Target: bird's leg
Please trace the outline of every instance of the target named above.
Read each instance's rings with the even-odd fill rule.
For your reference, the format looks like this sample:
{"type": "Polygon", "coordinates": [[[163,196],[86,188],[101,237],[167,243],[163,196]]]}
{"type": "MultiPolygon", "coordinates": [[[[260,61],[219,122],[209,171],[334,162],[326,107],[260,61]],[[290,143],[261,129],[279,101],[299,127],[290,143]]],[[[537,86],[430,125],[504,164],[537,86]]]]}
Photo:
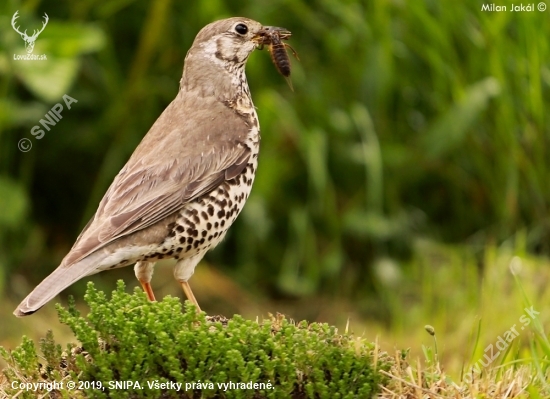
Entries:
{"type": "Polygon", "coordinates": [[[194,304],[196,306],[197,312],[201,312],[201,310],[197,301],[194,295],[188,282],[189,281],[182,281],[180,283],[188,300],[194,304]]]}
{"type": "Polygon", "coordinates": [[[174,275],[176,279],[181,285],[186,296],[188,300],[196,306],[197,312],[201,312],[200,307],[194,295],[188,282],[194,272],[196,266],[200,260],[202,258],[203,254],[199,255],[196,255],[189,258],[185,258],[178,261],[174,269],[174,275]]]}
{"type": "Polygon", "coordinates": [[[148,262],[140,261],[135,264],[134,269],[136,277],[142,286],[147,296],[150,301],[156,301],[150,282],[153,274],[155,262],[148,262]]]}

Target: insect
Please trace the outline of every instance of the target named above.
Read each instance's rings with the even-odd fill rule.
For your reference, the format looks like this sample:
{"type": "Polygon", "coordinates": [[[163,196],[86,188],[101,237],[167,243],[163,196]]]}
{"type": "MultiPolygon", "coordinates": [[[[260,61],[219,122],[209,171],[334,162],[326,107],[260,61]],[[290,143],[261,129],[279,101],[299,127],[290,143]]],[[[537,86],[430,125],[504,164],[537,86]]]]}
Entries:
{"type": "Polygon", "coordinates": [[[260,46],[267,45],[271,56],[272,61],[279,73],[284,76],[291,89],[293,90],[292,84],[290,79],[291,71],[291,65],[289,57],[286,50],[287,46],[291,50],[295,58],[299,60],[296,51],[288,44],[281,41],[289,39],[292,33],[281,28],[276,28],[268,32],[260,46]]]}

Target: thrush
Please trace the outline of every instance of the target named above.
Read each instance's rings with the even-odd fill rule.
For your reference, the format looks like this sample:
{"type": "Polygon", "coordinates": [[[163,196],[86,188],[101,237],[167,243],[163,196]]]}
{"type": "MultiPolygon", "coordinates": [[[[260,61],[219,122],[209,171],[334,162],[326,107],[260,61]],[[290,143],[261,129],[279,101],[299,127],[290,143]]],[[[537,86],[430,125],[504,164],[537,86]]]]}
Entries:
{"type": "Polygon", "coordinates": [[[24,299],[14,312],[16,316],[25,316],[35,312],[63,290],[81,278],[103,271],[134,264],[135,274],[150,300],[156,300],[150,283],[155,262],[162,259],[173,258],[177,260],[173,275],[181,285],[188,299],[200,309],[188,282],[196,267],[207,251],[220,243],[241,211],[250,193],[257,166],[260,138],[259,123],[245,74],[245,65],[250,54],[257,48],[268,42],[266,38],[282,28],[266,27],[255,21],[244,18],[230,18],[210,23],[199,32],[185,58],[183,74],[177,95],[153,125],[108,189],[95,213],[59,266],[24,299]]]}

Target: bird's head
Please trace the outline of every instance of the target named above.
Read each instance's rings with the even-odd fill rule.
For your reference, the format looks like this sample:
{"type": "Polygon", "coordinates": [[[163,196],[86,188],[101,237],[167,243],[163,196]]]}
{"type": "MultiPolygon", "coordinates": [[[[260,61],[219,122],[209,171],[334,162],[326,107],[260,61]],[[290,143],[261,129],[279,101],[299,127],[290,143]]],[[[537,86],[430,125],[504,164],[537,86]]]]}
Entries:
{"type": "Polygon", "coordinates": [[[263,33],[265,28],[258,22],[245,18],[231,18],[214,22],[204,27],[197,35],[187,57],[188,58],[196,55],[210,58],[213,62],[234,65],[243,65],[246,61],[251,53],[258,47],[262,40],[263,33]]]}
{"type": "Polygon", "coordinates": [[[269,35],[275,30],[282,29],[263,25],[258,22],[244,17],[235,17],[213,22],[204,27],[197,35],[186,57],[182,85],[196,86],[194,81],[218,78],[224,80],[230,75],[234,76],[242,74],[247,60],[251,53],[257,48],[268,42],[269,35]]]}

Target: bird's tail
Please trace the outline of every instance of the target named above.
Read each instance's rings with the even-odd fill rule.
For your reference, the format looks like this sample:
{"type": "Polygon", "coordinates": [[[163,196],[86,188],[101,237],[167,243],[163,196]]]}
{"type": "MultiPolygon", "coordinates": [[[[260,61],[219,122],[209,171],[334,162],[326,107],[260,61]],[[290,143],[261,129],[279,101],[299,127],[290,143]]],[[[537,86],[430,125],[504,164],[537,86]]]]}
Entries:
{"type": "Polygon", "coordinates": [[[96,267],[109,255],[103,251],[99,251],[90,255],[71,265],[66,265],[63,263],[39,284],[19,305],[13,313],[16,317],[21,317],[29,315],[35,312],[66,288],[83,277],[93,274],[100,270],[96,267]]]}

